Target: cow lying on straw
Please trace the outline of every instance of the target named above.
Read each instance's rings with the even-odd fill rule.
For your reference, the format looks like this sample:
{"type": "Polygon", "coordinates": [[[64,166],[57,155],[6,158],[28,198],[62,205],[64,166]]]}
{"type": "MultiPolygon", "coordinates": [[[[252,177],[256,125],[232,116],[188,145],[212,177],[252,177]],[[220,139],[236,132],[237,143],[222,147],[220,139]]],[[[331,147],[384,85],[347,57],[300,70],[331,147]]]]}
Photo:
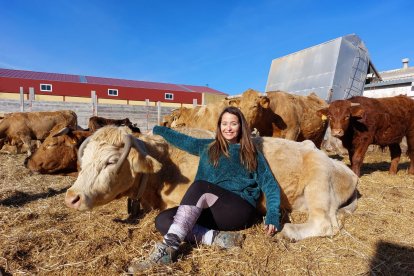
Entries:
{"type": "MultiPolygon", "coordinates": [[[[199,158],[168,145],[162,137],[154,135],[141,135],[137,138],[131,135],[131,131],[124,127],[107,126],[97,131],[84,142],[79,150],[79,159],[81,163],[81,170],[76,181],[66,194],[65,201],[67,206],[81,211],[88,210],[124,196],[140,200],[144,209],[163,209],[177,206],[195,176],[199,158]]],[[[356,207],[356,189],[358,178],[344,163],[329,158],[325,153],[317,149],[311,141],[297,142],[276,138],[255,138],[257,146],[263,153],[281,187],[282,197],[281,209],[289,211],[295,210],[307,211],[309,215],[307,222],[301,224],[285,223],[281,232],[283,236],[293,240],[299,240],[314,236],[328,236],[335,235],[341,227],[340,219],[345,212],[353,212],[356,207]]],[[[192,129],[183,130],[188,135],[211,138],[211,132],[192,129]]],[[[265,211],[262,204],[258,210],[265,211]]]]}

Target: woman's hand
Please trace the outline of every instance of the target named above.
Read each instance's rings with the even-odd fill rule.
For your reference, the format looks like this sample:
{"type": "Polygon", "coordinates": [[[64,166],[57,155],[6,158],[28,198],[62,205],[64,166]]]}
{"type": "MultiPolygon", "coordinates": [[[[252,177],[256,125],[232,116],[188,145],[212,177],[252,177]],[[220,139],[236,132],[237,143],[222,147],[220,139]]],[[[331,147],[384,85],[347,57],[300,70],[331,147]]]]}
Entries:
{"type": "Polygon", "coordinates": [[[272,236],[278,231],[276,227],[274,225],[270,224],[268,225],[264,225],[264,228],[263,228],[266,232],[267,235],[272,236]]]}

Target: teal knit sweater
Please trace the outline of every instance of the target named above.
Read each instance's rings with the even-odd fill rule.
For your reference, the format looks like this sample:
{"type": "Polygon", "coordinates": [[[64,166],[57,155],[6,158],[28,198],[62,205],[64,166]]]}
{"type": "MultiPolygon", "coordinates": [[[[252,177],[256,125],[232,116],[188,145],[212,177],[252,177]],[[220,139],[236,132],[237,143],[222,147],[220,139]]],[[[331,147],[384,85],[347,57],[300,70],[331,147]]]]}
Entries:
{"type": "Polygon", "coordinates": [[[274,224],[280,232],[279,220],[280,216],[279,210],[280,204],[280,191],[279,186],[272,173],[262,153],[259,152],[257,158],[257,168],[255,172],[250,172],[241,164],[239,155],[240,149],[240,144],[229,144],[229,157],[221,156],[217,167],[214,167],[209,160],[208,149],[208,145],[214,141],[213,139],[199,139],[178,132],[166,127],[156,126],[153,129],[153,133],[161,136],[169,143],[189,153],[200,157],[198,168],[195,180],[203,180],[215,184],[236,194],[246,200],[252,205],[256,207],[261,191],[263,191],[266,197],[266,204],[267,212],[265,220],[265,224],[274,224]]]}

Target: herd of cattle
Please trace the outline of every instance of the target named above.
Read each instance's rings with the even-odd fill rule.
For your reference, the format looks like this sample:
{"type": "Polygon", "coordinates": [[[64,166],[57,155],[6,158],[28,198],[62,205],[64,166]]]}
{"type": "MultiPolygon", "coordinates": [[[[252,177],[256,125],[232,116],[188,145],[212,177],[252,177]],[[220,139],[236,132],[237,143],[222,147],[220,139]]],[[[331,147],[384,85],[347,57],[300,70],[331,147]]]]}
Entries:
{"type": "MultiPolygon", "coordinates": [[[[364,156],[370,144],[389,147],[391,155],[390,173],[395,175],[401,154],[400,141],[406,137],[410,161],[409,174],[414,174],[414,100],[404,96],[376,99],[361,97],[335,101],[329,105],[315,95],[299,96],[279,91],[269,92],[264,96],[253,90],[248,90],[240,96],[227,99],[201,107],[177,109],[164,118],[164,125],[196,137],[213,138],[219,114],[224,107],[230,105],[239,107],[245,115],[251,129],[255,130],[255,143],[264,154],[273,173],[281,186],[282,196],[282,210],[289,212],[293,210],[307,211],[309,215],[307,221],[301,224],[285,223],[280,234],[292,240],[299,240],[307,237],[334,235],[341,227],[342,215],[356,209],[357,185],[364,156]],[[351,169],[342,162],[329,158],[320,148],[329,122],[332,135],[341,140],[344,147],[348,150],[351,169]]],[[[177,205],[195,176],[199,157],[184,152],[171,146],[161,137],[150,133],[144,134],[127,119],[114,120],[97,117],[90,118],[87,131],[77,127],[77,116],[73,111],[7,113],[0,121],[0,148],[14,147],[20,151],[26,149],[28,156],[25,161],[25,166],[35,173],[70,173],[78,175],[75,183],[66,191],[65,202],[67,206],[81,211],[88,210],[124,196],[137,202],[146,210],[157,208],[162,210],[177,205]],[[36,150],[34,141],[42,141],[36,150]]],[[[264,198],[258,207],[261,212],[265,212],[264,198]]]]}

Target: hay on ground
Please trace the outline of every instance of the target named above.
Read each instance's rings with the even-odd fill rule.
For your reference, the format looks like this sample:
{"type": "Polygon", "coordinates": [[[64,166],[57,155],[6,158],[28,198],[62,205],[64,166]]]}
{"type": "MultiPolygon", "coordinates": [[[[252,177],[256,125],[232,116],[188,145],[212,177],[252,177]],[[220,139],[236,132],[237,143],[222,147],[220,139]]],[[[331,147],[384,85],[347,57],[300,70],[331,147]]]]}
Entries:
{"type": "MultiPolygon", "coordinates": [[[[311,238],[293,244],[278,237],[267,237],[259,225],[243,231],[247,236],[243,249],[221,250],[205,246],[185,246],[178,262],[170,266],[154,268],[149,274],[161,273],[187,275],[367,275],[414,275],[414,176],[407,175],[408,159],[402,157],[402,169],[394,176],[388,174],[389,153],[373,152],[367,154],[358,189],[361,195],[356,212],[346,218],[344,228],[335,237],[311,238]]],[[[75,181],[71,176],[33,175],[23,166],[24,155],[14,155],[0,154],[0,275],[36,274],[53,275],[124,275],[132,258],[143,259],[160,238],[154,226],[155,211],[143,215],[138,224],[129,224],[121,221],[126,217],[126,199],[118,200],[90,212],[80,213],[64,206],[64,192],[75,181]]],[[[301,221],[305,216],[300,213],[292,213],[293,221],[301,221]]]]}

